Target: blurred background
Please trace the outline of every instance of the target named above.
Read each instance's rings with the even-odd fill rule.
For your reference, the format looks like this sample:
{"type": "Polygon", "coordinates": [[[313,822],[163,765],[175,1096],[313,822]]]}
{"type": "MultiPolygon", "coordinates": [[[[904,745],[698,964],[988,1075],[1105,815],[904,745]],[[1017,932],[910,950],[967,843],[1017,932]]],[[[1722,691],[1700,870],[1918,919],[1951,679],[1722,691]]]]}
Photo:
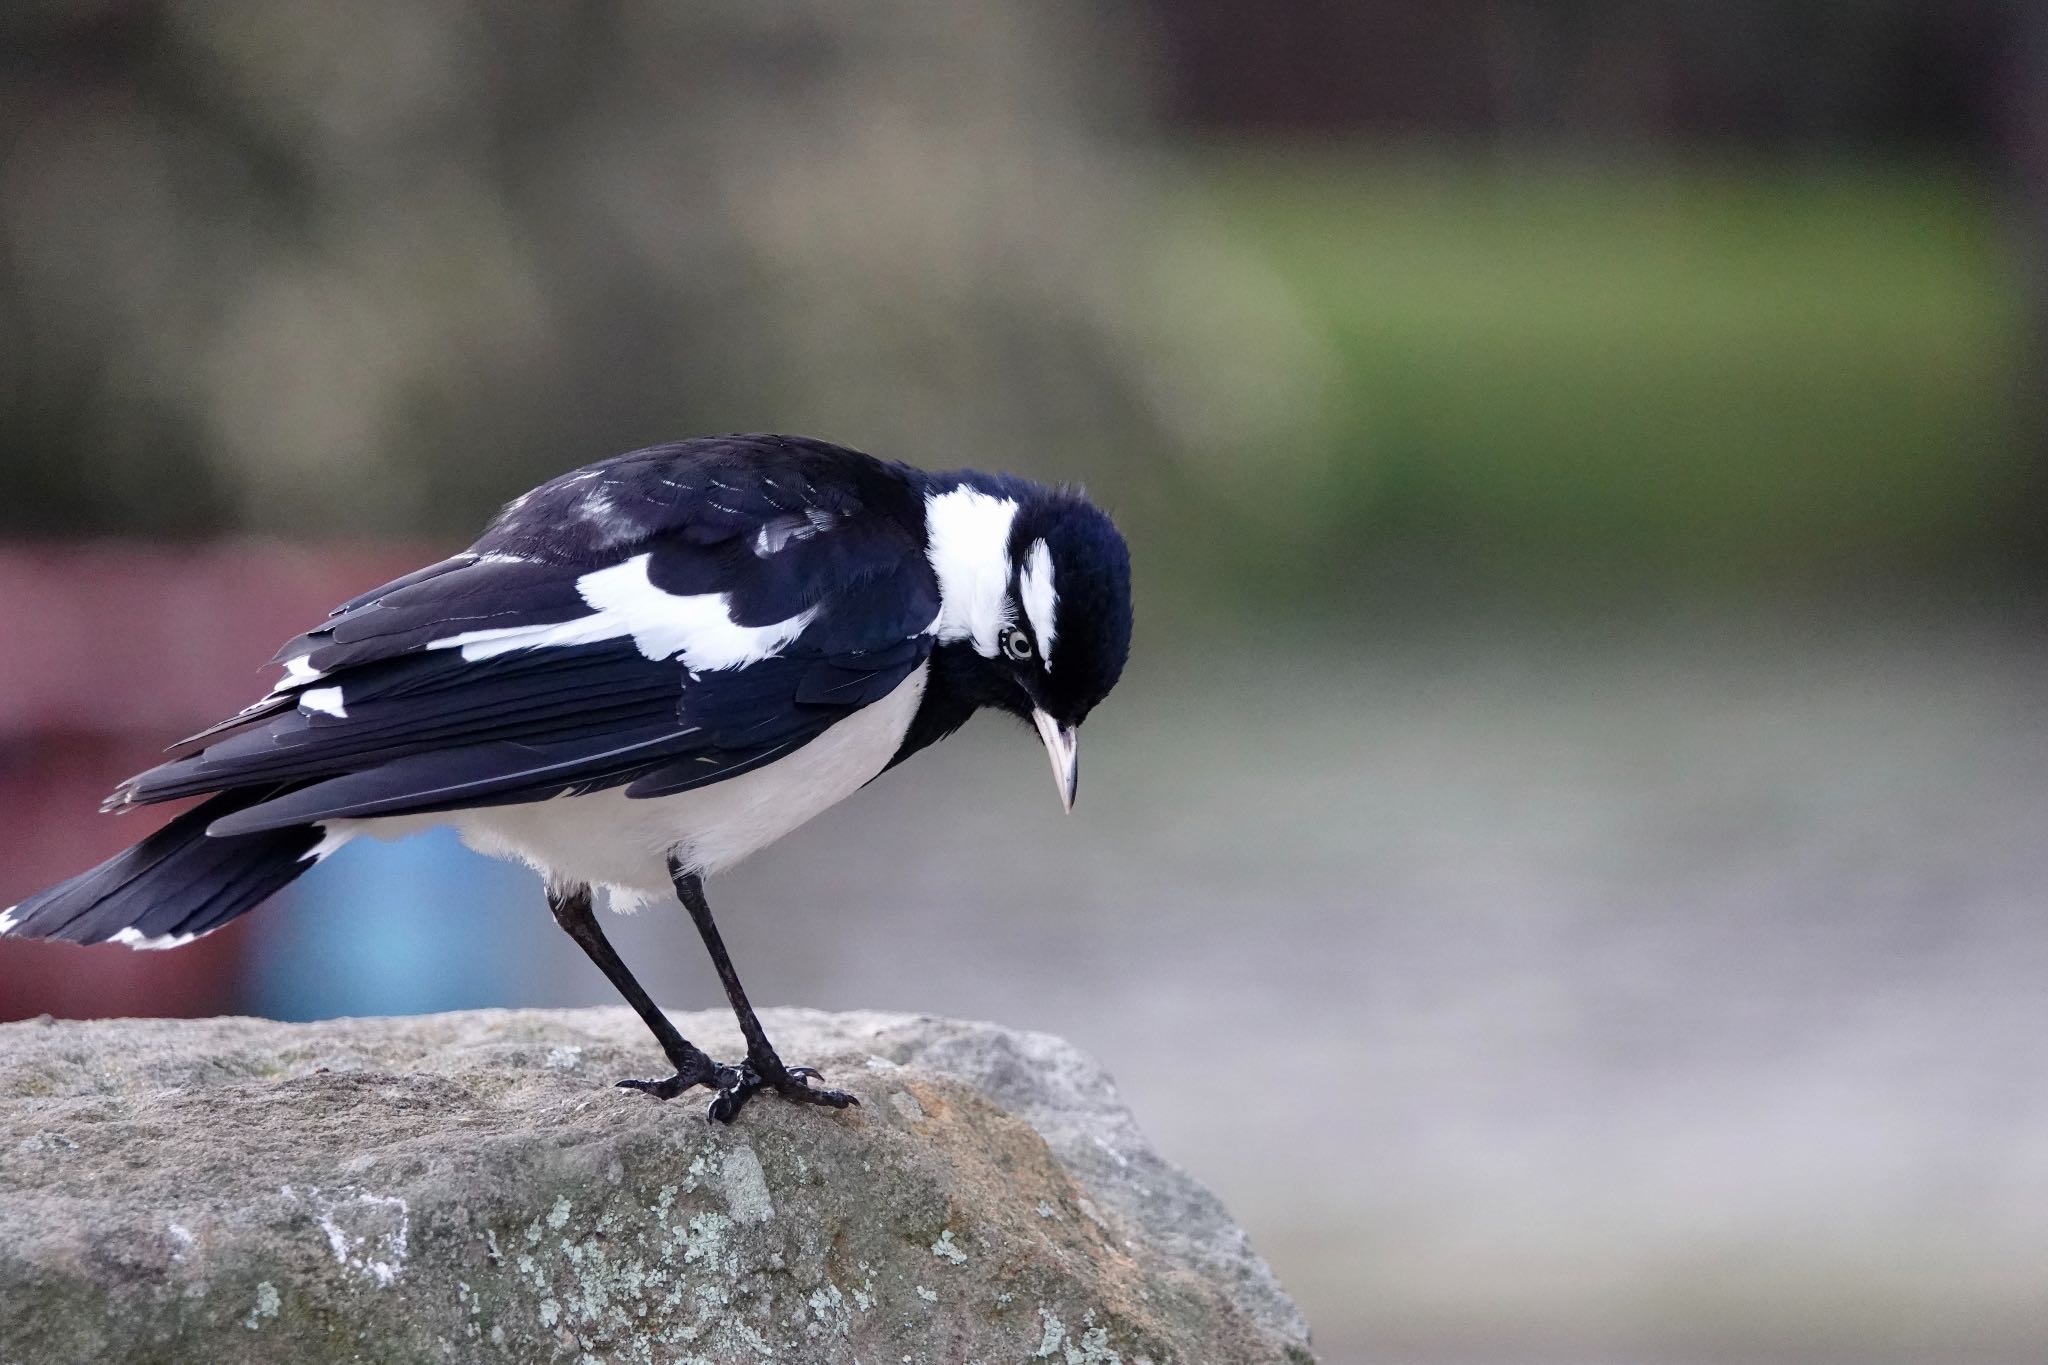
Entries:
{"type": "MultiPolygon", "coordinates": [[[[968,464],[1085,481],[1131,536],[1142,620],[1127,681],[1092,724],[1078,815],[1062,819],[1030,736],[985,720],[712,888],[729,941],[758,1000],[973,1015],[1069,1035],[1108,1063],[1159,1146],[1223,1194],[1304,1307],[1328,1362],[2031,1361],[2048,1354],[2048,639],[2041,633],[2048,475],[2048,5],[1939,0],[1354,0],[520,5],[474,0],[14,0],[0,25],[0,905],[116,851],[148,826],[93,814],[115,781],[267,686],[271,650],[355,591],[463,545],[502,500],[578,463],[685,433],[790,429],[934,466],[968,464]]],[[[347,850],[266,911],[173,955],[0,943],[0,1017],[251,1012],[287,1018],[613,999],[546,915],[533,878],[433,838],[347,850]]],[[[720,999],[686,918],[653,911],[615,929],[626,957],[677,1007],[720,999]]]]}

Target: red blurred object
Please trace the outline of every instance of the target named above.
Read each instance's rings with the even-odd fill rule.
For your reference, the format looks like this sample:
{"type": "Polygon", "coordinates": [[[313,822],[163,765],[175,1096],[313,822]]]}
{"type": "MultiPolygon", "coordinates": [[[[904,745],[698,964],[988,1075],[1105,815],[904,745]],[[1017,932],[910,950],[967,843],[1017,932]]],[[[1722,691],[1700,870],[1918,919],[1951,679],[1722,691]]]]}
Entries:
{"type": "MultiPolygon", "coordinates": [[[[123,777],[157,761],[163,747],[253,700],[275,675],[263,666],[282,642],[321,620],[332,607],[433,557],[412,546],[322,546],[302,550],[270,542],[224,542],[183,547],[115,543],[0,546],[0,849],[0,907],[91,866],[144,836],[177,808],[116,818],[98,814],[99,800],[123,777]]],[[[0,940],[0,1021],[34,1016],[201,1015],[232,1009],[240,997],[244,928],[239,923],[188,947],[164,953],[0,940]]]]}

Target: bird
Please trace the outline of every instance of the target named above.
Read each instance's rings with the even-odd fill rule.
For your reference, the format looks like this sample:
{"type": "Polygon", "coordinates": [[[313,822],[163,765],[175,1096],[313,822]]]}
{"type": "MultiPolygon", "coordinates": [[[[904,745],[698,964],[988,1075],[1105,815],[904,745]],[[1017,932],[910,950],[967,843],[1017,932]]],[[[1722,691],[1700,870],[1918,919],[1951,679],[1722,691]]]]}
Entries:
{"type": "Polygon", "coordinates": [[[103,811],[203,797],[148,837],[98,866],[0,912],[0,937],[171,949],[225,926],[352,841],[451,825],[472,848],[537,870],[553,917],[637,1013],[665,1054],[672,1075],[617,1083],[664,1101],[704,1086],[710,1119],[730,1123],[758,1092],[839,1109],[858,1102],[809,1067],[786,1065],[762,1029],[711,915],[703,881],[762,849],[986,710],[1010,714],[1036,729],[1067,811],[1077,795],[1077,729],[1116,684],[1127,661],[1132,625],[1129,548],[1110,517],[1077,488],[964,469],[937,473],[808,437],[739,433],[665,443],[599,461],[546,482],[506,504],[470,548],[349,600],[276,654],[282,677],[254,704],[166,750],[167,760],[118,784],[103,811]],[[677,1031],[614,950],[595,915],[598,893],[616,910],[676,897],[698,929],[747,1044],[743,1060],[719,1063],[677,1031]]]}

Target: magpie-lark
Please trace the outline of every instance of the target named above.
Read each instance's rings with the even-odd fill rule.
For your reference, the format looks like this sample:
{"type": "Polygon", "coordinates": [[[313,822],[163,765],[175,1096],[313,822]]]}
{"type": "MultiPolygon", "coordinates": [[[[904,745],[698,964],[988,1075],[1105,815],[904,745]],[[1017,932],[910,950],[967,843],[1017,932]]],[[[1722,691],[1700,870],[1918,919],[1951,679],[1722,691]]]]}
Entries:
{"type": "Polygon", "coordinates": [[[1029,720],[1044,743],[1065,806],[1076,794],[1076,728],[1113,687],[1126,660],[1131,624],[1127,547],[1108,517],[1076,492],[968,470],[937,475],[808,438],[740,434],[657,446],[602,461],[544,484],[510,503],[471,548],[350,601],[278,653],[285,676],[253,706],[172,748],[170,760],[119,784],[105,810],[204,795],[202,802],[112,860],[0,913],[0,936],[177,947],[238,917],[352,839],[451,824],[477,850],[527,862],[543,875],[551,913],[647,1023],[675,1071],[667,1079],[619,1082],[665,1100],[701,1084],[716,1091],[709,1116],[729,1122],[758,1089],[840,1108],[855,1101],[780,1060],[755,1017],[706,904],[701,880],[764,847],[988,707],[1029,720]],[[679,1034],[613,950],[592,912],[594,887],[624,910],[673,892],[701,932],[748,1044],[744,1062],[720,1065],[679,1034]]]}

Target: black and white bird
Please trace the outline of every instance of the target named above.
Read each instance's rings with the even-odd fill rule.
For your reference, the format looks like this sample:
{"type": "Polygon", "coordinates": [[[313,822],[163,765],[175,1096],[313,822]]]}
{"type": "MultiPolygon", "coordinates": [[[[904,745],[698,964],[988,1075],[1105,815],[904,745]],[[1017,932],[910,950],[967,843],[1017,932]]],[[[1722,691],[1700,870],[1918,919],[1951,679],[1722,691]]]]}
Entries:
{"type": "Polygon", "coordinates": [[[104,809],[203,796],[207,799],[108,862],[0,913],[0,935],[169,949],[219,929],[353,839],[451,825],[477,850],[530,863],[543,877],[552,914],[648,1024],[675,1071],[665,1079],[620,1082],[666,1100],[700,1084],[716,1091],[709,1115],[729,1122],[759,1089],[838,1108],[855,1101],[778,1058],[749,1005],[706,904],[701,881],[781,837],[988,707],[1035,725],[1067,808],[1076,794],[1076,729],[1117,682],[1132,627],[1127,546],[1107,516],[1077,492],[975,471],[935,474],[798,436],[738,435],[661,445],[599,462],[540,486],[509,504],[470,549],[351,600],[278,653],[285,676],[253,706],[172,748],[171,760],[122,782],[104,809]],[[621,909],[673,894],[687,907],[710,952],[748,1045],[743,1062],[721,1065],[680,1035],[617,957],[592,912],[596,888],[621,909]]]}

